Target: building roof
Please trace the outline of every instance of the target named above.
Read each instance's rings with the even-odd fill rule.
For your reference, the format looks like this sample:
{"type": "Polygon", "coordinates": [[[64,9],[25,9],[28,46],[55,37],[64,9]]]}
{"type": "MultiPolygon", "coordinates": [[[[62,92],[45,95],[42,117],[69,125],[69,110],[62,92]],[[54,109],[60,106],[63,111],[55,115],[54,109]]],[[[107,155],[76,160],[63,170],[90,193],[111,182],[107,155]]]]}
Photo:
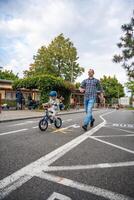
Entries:
{"type": "Polygon", "coordinates": [[[12,85],[13,81],[12,80],[0,79],[0,82],[3,83],[11,83],[12,85]]]}

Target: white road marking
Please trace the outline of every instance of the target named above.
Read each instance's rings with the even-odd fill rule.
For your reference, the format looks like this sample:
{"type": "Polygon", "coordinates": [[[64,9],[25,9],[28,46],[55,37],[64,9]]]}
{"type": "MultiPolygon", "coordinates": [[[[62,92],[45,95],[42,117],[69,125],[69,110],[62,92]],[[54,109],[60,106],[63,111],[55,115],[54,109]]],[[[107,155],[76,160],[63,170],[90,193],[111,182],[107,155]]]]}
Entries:
{"type": "Polygon", "coordinates": [[[68,120],[63,120],[63,122],[69,122],[73,120],[71,119],[66,119],[68,120]]]}
{"type": "Polygon", "coordinates": [[[24,175],[22,176],[18,177],[20,178],[15,177],[17,178],[13,180],[14,184],[10,185],[11,184],[7,185],[7,187],[1,189],[1,184],[0,187],[0,199],[3,199],[5,197],[11,192],[15,190],[19,187],[24,183],[31,179],[32,177],[29,175],[24,175]]]}
{"type": "Polygon", "coordinates": [[[69,166],[50,166],[47,168],[45,168],[45,170],[46,172],[51,171],[49,172],[56,171],[65,171],[80,170],[91,169],[106,168],[122,167],[134,166],[134,161],[129,161],[127,162],[111,163],[101,163],[99,164],[85,165],[69,166]]]}
{"type": "Polygon", "coordinates": [[[124,130],[125,129],[116,128],[105,126],[103,127],[113,129],[120,131],[123,131],[129,133],[134,133],[134,131],[124,130]]]}
{"type": "Polygon", "coordinates": [[[71,200],[71,198],[56,192],[55,192],[46,200],[53,200],[57,199],[60,200],[71,200]]]}
{"type": "Polygon", "coordinates": [[[40,171],[45,170],[45,166],[47,168],[48,166],[57,160],[65,154],[84,141],[101,128],[105,125],[106,121],[103,117],[105,115],[107,115],[113,112],[112,110],[112,112],[108,112],[101,115],[100,117],[102,118],[103,122],[98,125],[92,129],[81,135],[69,142],[60,147],[44,156],[32,163],[15,172],[7,177],[1,180],[0,181],[0,200],[4,198],[6,196],[12,191],[18,188],[23,184],[29,180],[29,176],[23,181],[17,185],[17,183],[14,188],[13,186],[17,180],[26,175],[28,175],[30,174],[32,178],[36,173],[42,172],[40,171]],[[1,191],[5,190],[4,195],[1,191]]]}
{"type": "Polygon", "coordinates": [[[85,184],[75,181],[62,177],[57,176],[41,172],[38,174],[36,174],[36,176],[42,179],[43,179],[54,182],[59,184],[73,188],[86,192],[93,194],[97,196],[99,196],[103,197],[107,199],[114,200],[134,200],[134,199],[128,196],[109,191],[110,190],[103,189],[93,186],[85,184]]]}
{"type": "Polygon", "coordinates": [[[95,136],[93,137],[98,138],[105,137],[103,138],[112,137],[133,137],[134,135],[134,134],[128,134],[124,135],[103,135],[99,136],[95,136]]]}
{"type": "Polygon", "coordinates": [[[92,139],[100,142],[114,147],[122,150],[130,153],[134,154],[134,151],[131,150],[120,146],[114,144],[109,142],[107,142],[103,140],[99,139],[95,137],[90,136],[88,137],[92,139]]]}
{"type": "Polygon", "coordinates": [[[36,127],[32,127],[33,129],[40,128],[38,126],[34,126],[36,127]]]}
{"type": "Polygon", "coordinates": [[[20,129],[18,130],[12,131],[1,133],[0,132],[0,136],[7,135],[20,132],[27,131],[29,129],[20,129]]]}
{"type": "Polygon", "coordinates": [[[134,124],[126,124],[120,123],[122,124],[115,123],[111,124],[113,123],[109,123],[105,125],[108,126],[112,126],[117,127],[128,128],[132,128],[133,129],[134,128],[134,124]]]}
{"type": "Polygon", "coordinates": [[[69,126],[58,129],[54,130],[53,133],[58,132],[66,133],[65,130],[67,130],[71,128],[79,128],[80,126],[76,124],[71,124],[73,125],[69,125],[69,126]]]}
{"type": "Polygon", "coordinates": [[[21,123],[15,124],[13,124],[8,127],[11,127],[18,126],[30,124],[35,122],[33,121],[26,121],[21,123]]]}

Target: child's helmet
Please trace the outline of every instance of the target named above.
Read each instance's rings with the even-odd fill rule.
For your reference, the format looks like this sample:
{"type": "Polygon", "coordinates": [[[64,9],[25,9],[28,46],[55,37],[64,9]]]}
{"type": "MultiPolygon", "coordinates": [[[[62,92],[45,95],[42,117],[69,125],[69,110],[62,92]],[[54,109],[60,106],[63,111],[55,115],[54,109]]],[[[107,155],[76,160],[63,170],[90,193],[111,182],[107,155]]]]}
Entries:
{"type": "Polygon", "coordinates": [[[56,97],[57,96],[57,92],[55,91],[51,91],[49,94],[50,97],[56,97]]]}

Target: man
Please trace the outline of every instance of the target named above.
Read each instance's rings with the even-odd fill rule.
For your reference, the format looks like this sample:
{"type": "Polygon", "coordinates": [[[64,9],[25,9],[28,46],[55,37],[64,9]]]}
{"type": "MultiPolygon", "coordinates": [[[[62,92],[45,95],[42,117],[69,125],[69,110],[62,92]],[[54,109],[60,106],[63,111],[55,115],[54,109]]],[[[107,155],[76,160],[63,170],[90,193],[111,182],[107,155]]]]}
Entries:
{"type": "Polygon", "coordinates": [[[17,108],[15,109],[19,110],[22,110],[22,103],[23,95],[20,89],[17,89],[16,94],[16,100],[17,108]]]}
{"type": "Polygon", "coordinates": [[[80,86],[80,92],[85,93],[84,96],[84,105],[86,113],[86,117],[84,119],[84,123],[82,127],[86,132],[87,130],[87,128],[90,122],[90,127],[93,127],[95,119],[93,118],[92,113],[92,109],[96,100],[97,93],[100,92],[100,97],[103,98],[103,93],[102,88],[100,82],[100,81],[93,77],[94,75],[94,71],[93,69],[89,69],[88,74],[89,77],[87,79],[83,80],[80,86]]]}

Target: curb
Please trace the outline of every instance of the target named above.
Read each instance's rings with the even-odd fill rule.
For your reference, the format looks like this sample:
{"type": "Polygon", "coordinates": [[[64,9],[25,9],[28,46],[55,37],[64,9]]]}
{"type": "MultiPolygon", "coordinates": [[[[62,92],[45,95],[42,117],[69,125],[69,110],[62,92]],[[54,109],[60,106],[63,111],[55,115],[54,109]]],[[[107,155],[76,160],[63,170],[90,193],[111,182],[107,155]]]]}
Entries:
{"type": "MultiPolygon", "coordinates": [[[[43,113],[42,116],[37,116],[25,117],[17,118],[4,120],[0,120],[0,123],[11,122],[12,121],[16,121],[28,119],[32,119],[36,118],[34,119],[38,118],[42,118],[43,117],[43,113]]],[[[60,113],[57,115],[65,115],[78,113],[82,113],[86,112],[83,110],[81,111],[76,111],[68,112],[60,113]]]]}

